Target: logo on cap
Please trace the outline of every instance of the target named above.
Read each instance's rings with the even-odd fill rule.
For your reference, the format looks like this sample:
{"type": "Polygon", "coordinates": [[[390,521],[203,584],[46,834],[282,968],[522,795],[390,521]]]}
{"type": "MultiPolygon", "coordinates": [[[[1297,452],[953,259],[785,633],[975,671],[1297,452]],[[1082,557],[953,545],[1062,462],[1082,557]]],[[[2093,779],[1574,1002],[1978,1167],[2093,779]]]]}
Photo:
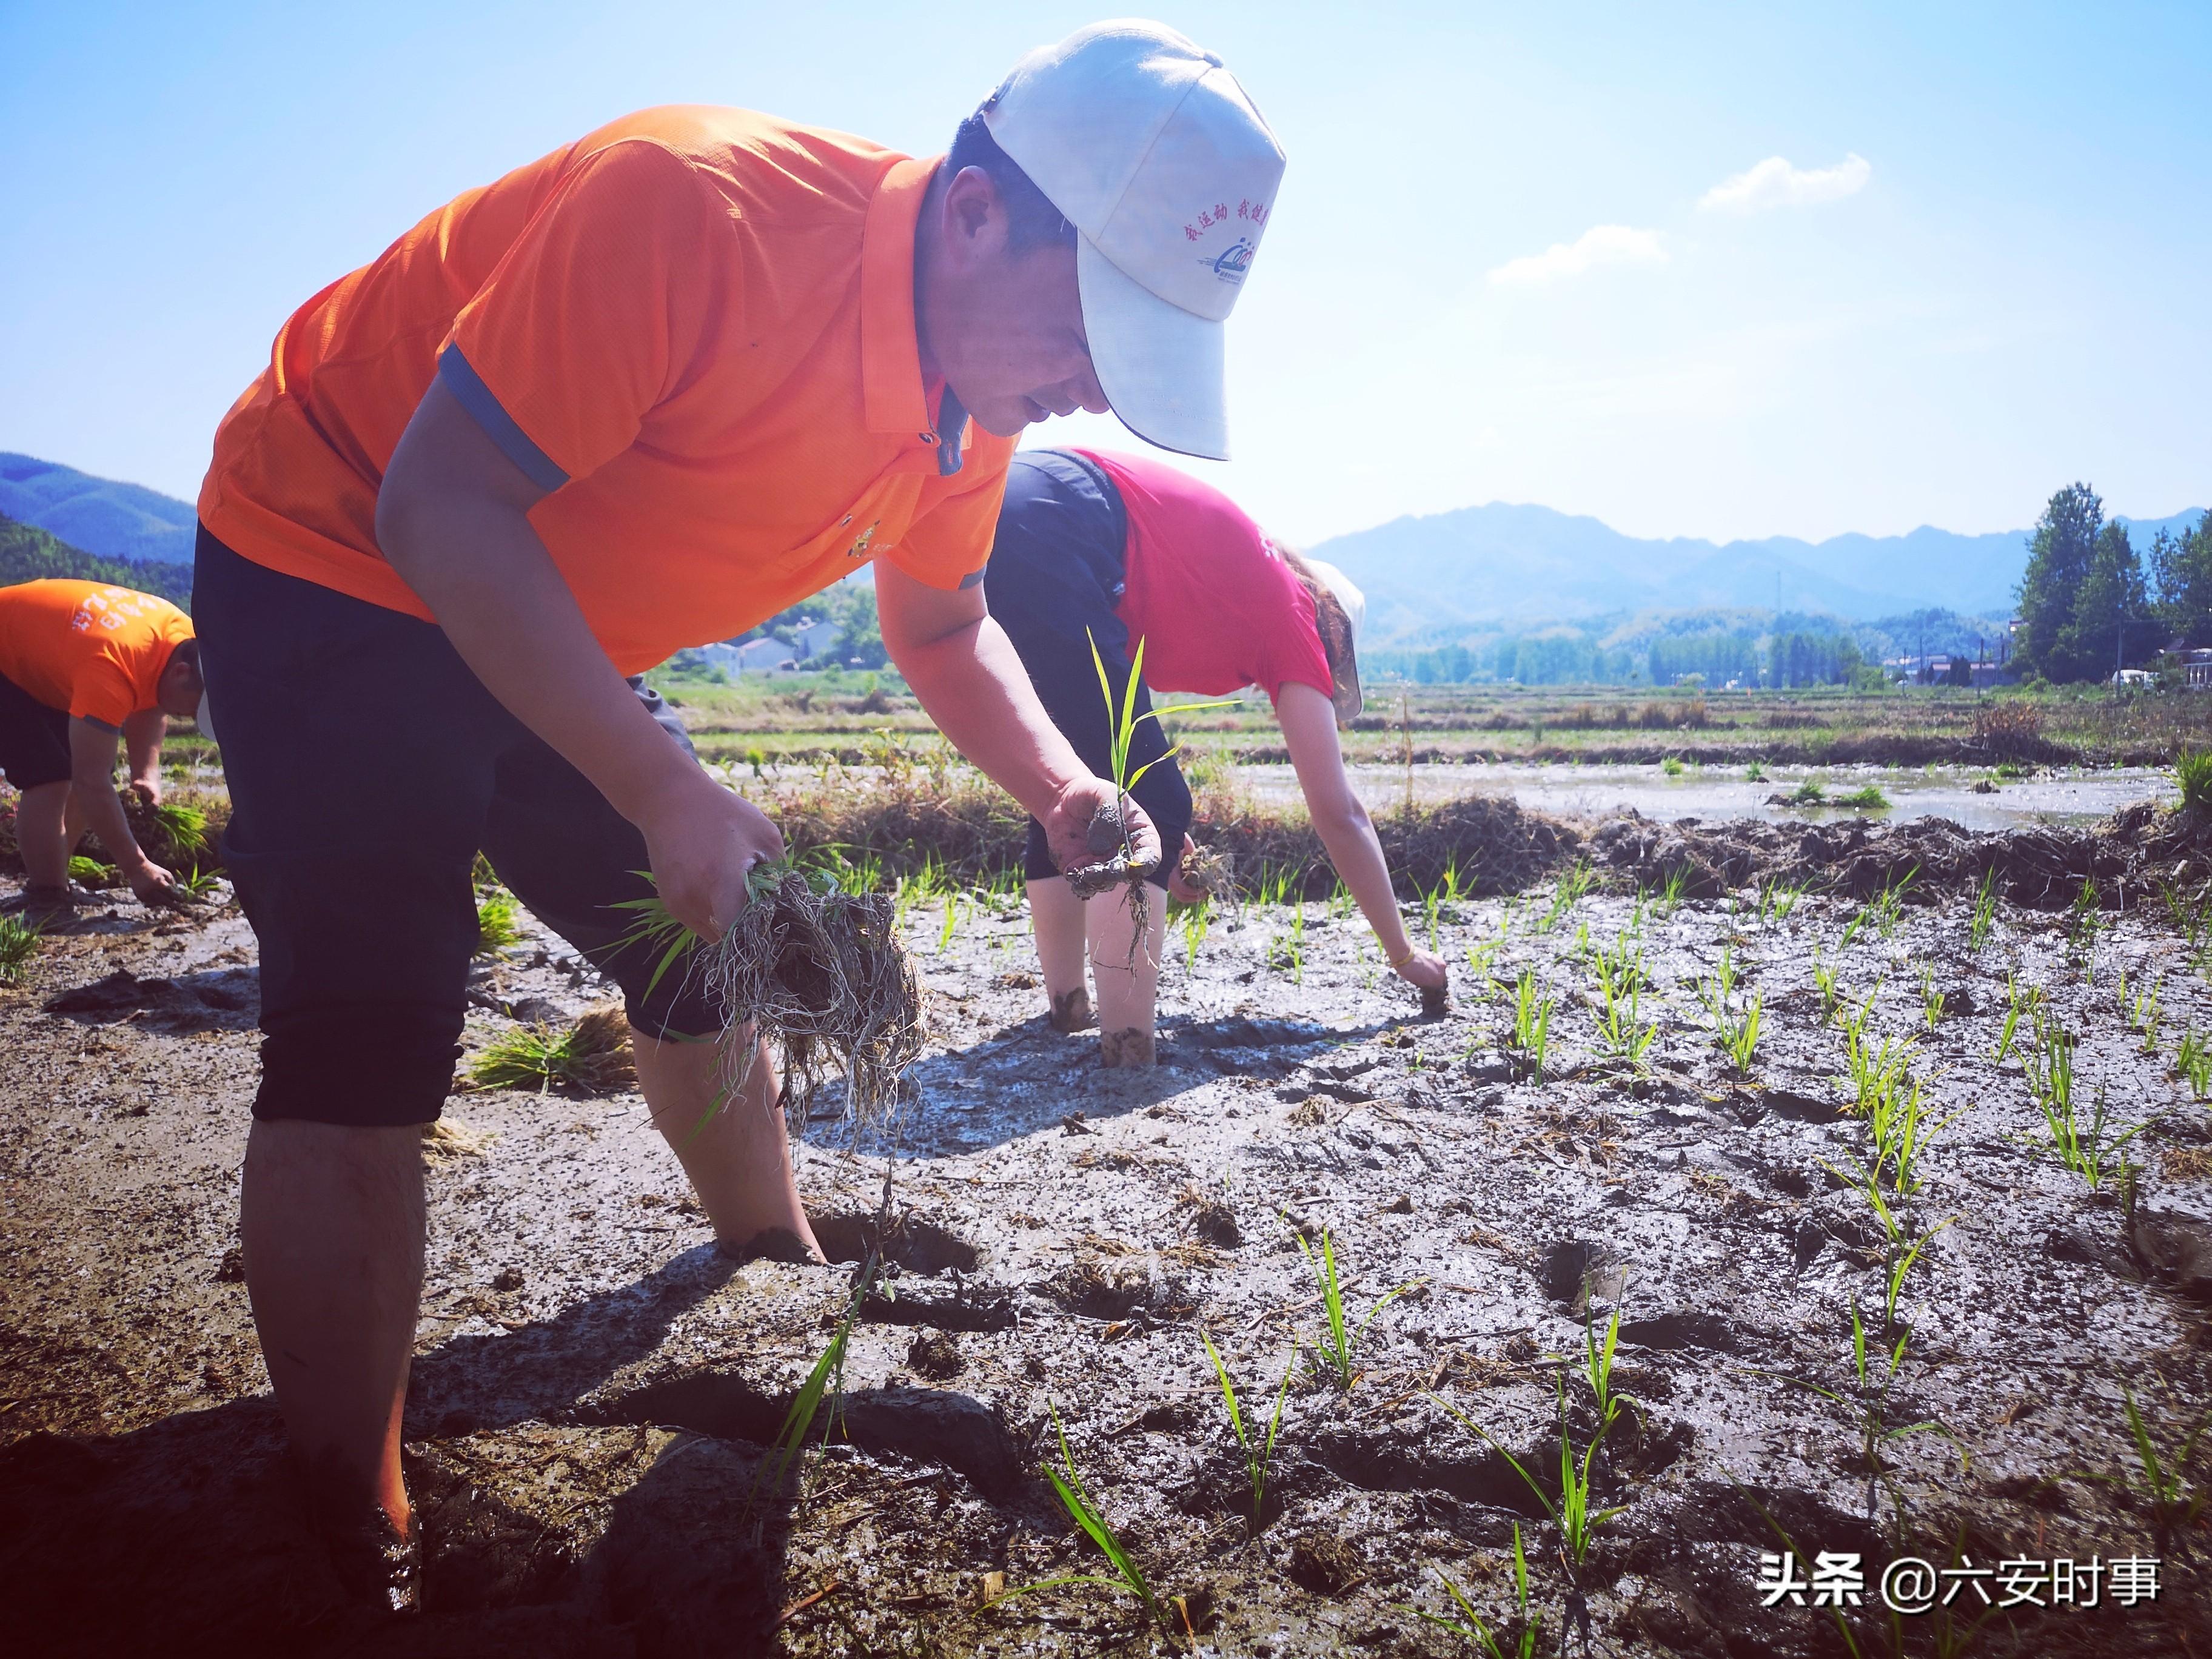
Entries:
{"type": "Polygon", "coordinates": [[[1208,265],[1220,281],[1240,285],[1250,267],[1255,251],[1255,244],[1247,239],[1241,238],[1217,258],[1208,259],[1201,258],[1200,262],[1208,265]]]}

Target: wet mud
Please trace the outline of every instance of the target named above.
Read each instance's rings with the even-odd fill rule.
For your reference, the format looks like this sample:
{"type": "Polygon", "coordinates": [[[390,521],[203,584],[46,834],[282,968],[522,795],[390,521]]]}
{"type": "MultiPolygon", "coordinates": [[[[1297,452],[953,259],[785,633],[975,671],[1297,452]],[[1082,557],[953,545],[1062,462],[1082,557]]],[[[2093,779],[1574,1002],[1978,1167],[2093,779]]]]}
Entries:
{"type": "MultiPolygon", "coordinates": [[[[406,1419],[410,1478],[426,1528],[425,1616],[393,1626],[349,1607],[292,1511],[236,1248],[237,1180],[254,1073],[252,939],[234,908],[151,917],[125,900],[54,940],[0,1006],[8,1080],[0,1237],[0,1536],[12,1650],[42,1654],[621,1655],[1444,1654],[1471,1650],[1415,1614],[1450,1610],[1439,1571],[1510,1632],[1514,1528],[1525,1539],[1540,1653],[1827,1656],[1851,1650],[1826,1610],[1760,1605],[1762,1552],[1857,1552],[1873,1581],[1890,1559],[2159,1559],[2157,1600],[1888,1619],[1870,1604],[1844,1613],[1861,1652],[2212,1654],[2203,1564],[2212,1531],[2150,1492],[2125,1409],[2130,1397],[2185,1492],[2212,1482],[2206,1447],[2181,1444],[2212,1398],[2212,1115],[2176,1064],[2185,1033],[2212,1034],[2212,988],[2154,884],[2209,873],[2195,835],[2146,814],[2084,836],[1971,836],[1941,826],[1580,824],[1521,838],[1494,861],[1504,891],[1416,914],[1455,969],[1452,1006],[1426,1017],[1355,917],[1323,902],[1218,912],[1201,936],[1170,931],[1156,1066],[1103,1069],[1098,1034],[1054,1029],[1018,908],[967,900],[948,943],[933,906],[906,916],[929,1036],[902,1111],[857,1143],[834,1084],[817,1097],[799,1164],[829,1267],[720,1253],[636,1095],[460,1094],[424,1150],[431,1180],[428,1275],[406,1419]],[[1890,1212],[1916,1255],[1887,1326],[1881,1310],[1898,1249],[1848,1172],[1869,1155],[1838,1022],[1863,1008],[1866,1036],[1905,1043],[1939,1129],[1890,1212]],[[2033,986],[2066,1032],[2078,1098],[2124,1132],[2096,1189],[2060,1160],[2031,1091],[2027,1034],[1996,1057],[2016,996],[2033,986]],[[834,1431],[783,1488],[762,1463],[871,1257],[882,1275],[859,1308],[834,1431]],[[1130,1596],[1082,1584],[983,1603],[1003,1590],[1110,1569],[1054,1499],[1055,1413],[1084,1486],[1169,1607],[1163,1629],[1130,1596]],[[1589,1465],[1600,1525],[1577,1564],[1554,1525],[1562,1432],[1578,1458],[1601,1422],[1583,1347],[1617,1314],[1620,1413],[1589,1465]],[[1261,1421],[1289,1371],[1280,1434],[1258,1510],[1200,1332],[1261,1421]],[[1852,1373],[1852,1311],[1911,1339],[1884,1396],[1875,1446],[1852,1373]],[[1633,928],[1646,1051],[1622,1059],[1594,964],[1633,928]],[[1723,954],[1763,1023],[1747,1068],[1721,1051],[1709,1002],[1723,954]],[[1353,1328],[1350,1388],[1316,1352],[1328,1334],[1311,1257],[1326,1231],[1353,1328]],[[1550,1010],[1541,1064],[1514,1035],[1522,984],[1550,1010]],[[1558,875],[1581,859],[1598,884],[1563,902],[1558,875]],[[1809,883],[1783,915],[1758,890],[1775,880],[1809,883]],[[1995,905],[1978,939],[1975,895],[1995,868],[1995,905]]],[[[605,993],[561,945],[535,931],[473,988],[471,1048],[524,1021],[575,1018],[605,993]]]]}

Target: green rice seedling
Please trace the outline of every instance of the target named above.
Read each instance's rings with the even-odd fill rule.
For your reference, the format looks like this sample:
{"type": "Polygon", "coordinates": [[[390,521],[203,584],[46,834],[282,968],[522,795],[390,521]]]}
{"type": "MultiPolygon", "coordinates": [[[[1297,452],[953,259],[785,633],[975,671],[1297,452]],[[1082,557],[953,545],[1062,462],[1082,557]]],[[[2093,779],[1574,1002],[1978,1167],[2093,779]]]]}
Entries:
{"type": "Polygon", "coordinates": [[[1872,1346],[1855,1297],[1850,1303],[1852,1382],[1850,1393],[1782,1373],[1754,1371],[1832,1401],[1854,1415],[1859,1439],[1859,1464],[1873,1481],[1885,1478],[1888,1467],[1881,1455],[1884,1445],[1913,1436],[1933,1433],[1949,1441],[1960,1459],[1962,1471],[1972,1468],[1967,1448],[1948,1427],[1933,1418],[1896,1426],[1887,1422],[1887,1401],[1911,1343],[1913,1333],[1906,1328],[1885,1351],[1872,1346]]]}
{"type": "Polygon", "coordinates": [[[1943,994],[1935,984],[1935,970],[1932,963],[1923,963],[1921,969],[1920,981],[1922,1011],[1925,1029],[1931,1033],[1935,1031],[1943,1012],[1945,1000],[1943,994]]]}
{"type": "Polygon", "coordinates": [[[1569,959],[1579,962],[1587,957],[1591,951],[1588,921],[1584,921],[1578,924],[1575,939],[1571,942],[1567,953],[1569,959]]]}
{"type": "Polygon", "coordinates": [[[82,854],[70,856],[66,868],[68,879],[87,886],[102,886],[117,877],[116,866],[82,854]]]}
{"type": "Polygon", "coordinates": [[[1277,937],[1269,946],[1267,958],[1269,965],[1291,975],[1294,983],[1302,986],[1304,938],[1306,922],[1304,902],[1302,897],[1294,906],[1289,932],[1277,937]]]}
{"type": "Polygon", "coordinates": [[[1601,1436],[1611,1425],[1622,1408],[1635,1405],[1633,1397],[1615,1390],[1612,1383],[1612,1372],[1620,1322],[1620,1311],[1616,1308],[1610,1316],[1607,1334],[1601,1345],[1595,1337],[1593,1324],[1585,1317],[1585,1379],[1589,1383],[1596,1407],[1601,1436]]]}
{"type": "Polygon", "coordinates": [[[1498,952],[1504,941],[1501,938],[1480,945],[1470,945],[1466,947],[1466,954],[1478,994],[1486,994],[1486,989],[1494,972],[1498,952]]]}
{"type": "Polygon", "coordinates": [[[483,899],[477,906],[478,937],[476,955],[494,956],[520,943],[526,936],[519,901],[510,893],[499,889],[483,899]]]}
{"type": "Polygon", "coordinates": [[[1747,781],[1755,782],[1765,781],[1766,776],[1765,768],[1761,761],[1754,759],[1746,765],[1746,777],[1747,781]]]}
{"type": "Polygon", "coordinates": [[[1996,905],[1995,866],[1991,866],[1985,873],[1978,889],[1975,910],[1970,925],[1968,945],[1970,951],[1978,954],[1985,947],[1993,932],[1996,905]]]}
{"type": "Polygon", "coordinates": [[[1685,769],[1681,761],[1672,754],[1662,757],[1662,769],[1665,775],[1670,778],[1681,776],[1685,769]]]}
{"type": "Polygon", "coordinates": [[[2192,812],[2201,811],[2212,804],[2212,750],[2193,747],[2184,747],[2177,757],[2174,775],[2184,809],[2192,812]]]}
{"type": "Polygon", "coordinates": [[[1431,954],[1440,954],[1438,919],[1441,904],[1440,890],[1432,889],[1424,896],[1424,914],[1431,954]]]}
{"type": "Polygon", "coordinates": [[[1869,783],[1857,789],[1835,797],[1834,805],[1842,807],[1862,810],[1887,810],[1892,803],[1878,786],[1869,783]]]}
{"type": "Polygon", "coordinates": [[[1760,1030],[1763,996],[1754,994],[1746,1006],[1741,1016],[1731,1022],[1723,1008],[1717,1023],[1720,1043],[1739,1076],[1747,1077],[1751,1074],[1760,1030]]]}
{"type": "Polygon", "coordinates": [[[2173,881],[2161,880],[2156,884],[2169,917],[2193,953],[2201,949],[2212,936],[2212,891],[2201,892],[2193,901],[2173,881]]]}
{"type": "Polygon", "coordinates": [[[1180,931],[1186,947],[1187,969],[1194,970],[1197,956],[1210,927],[1210,902],[1203,898],[1195,903],[1171,906],[1171,918],[1180,931]]]}
{"type": "Polygon", "coordinates": [[[817,1358],[785,1414],[776,1437],[757,1468],[745,1507],[755,1511],[755,1538],[757,1542],[766,1519],[757,1504],[763,1492],[782,1492],[803,1456],[816,1419],[826,1399],[831,1409],[823,1428],[822,1443],[826,1445],[836,1423],[851,1334],[869,1297],[877,1287],[880,1257],[872,1251],[854,1283],[852,1292],[822,1354],[817,1358]]]}
{"type": "Polygon", "coordinates": [[[2194,1526],[2212,1504],[2212,1486],[2191,1481],[2189,1472],[2199,1440],[2212,1424],[2212,1413],[2202,1418],[2184,1439],[2170,1466],[2161,1455],[2130,1389],[2123,1384],[2126,1416],[2137,1453],[2154,1522],[2162,1534],[2194,1526]]]}
{"type": "Polygon", "coordinates": [[[2098,938],[2106,927],[2100,908],[2098,889],[2093,878],[2085,880],[2069,908],[2068,924],[2070,951],[2083,971],[2085,982],[2094,988],[2095,981],[2095,954],[2098,938]]]}
{"type": "Polygon", "coordinates": [[[1510,1042],[1521,1054],[1533,1077],[1540,1079],[1543,1070],[1553,1002],[1552,997],[1540,989],[1533,969],[1523,969],[1516,985],[1514,1025],[1510,1042]]]}
{"type": "Polygon", "coordinates": [[[16,983],[36,955],[43,938],[42,930],[15,915],[0,915],[0,984],[16,983]]]}
{"type": "Polygon", "coordinates": [[[2176,1053],[2173,1070],[2176,1076],[2187,1083],[2195,1098],[2202,1102],[2212,1094],[2212,1045],[2196,1031],[2192,1024],[2185,1030],[2176,1053]]]}
{"type": "Polygon", "coordinates": [[[939,955],[948,950],[957,930],[960,918],[961,902],[957,892],[948,892],[944,902],[937,947],[939,955]]]}
{"type": "Polygon", "coordinates": [[[1825,787],[1816,778],[1807,777],[1785,799],[1785,804],[1801,806],[1817,806],[1826,803],[1826,793],[1825,787]]]}
{"type": "Polygon", "coordinates": [[[1923,1105],[1923,1082],[1902,1077],[1897,1083],[1879,1091],[1869,1109],[1869,1132],[1875,1146],[1876,1173],[1887,1164],[1891,1170],[1893,1191],[1901,1197],[1917,1193],[1924,1179],[1917,1171],[1918,1158],[1935,1138],[1965,1110],[1930,1122],[1923,1105]]]}
{"type": "Polygon", "coordinates": [[[212,893],[219,878],[213,872],[202,869],[194,869],[175,874],[175,887],[187,898],[196,901],[204,900],[212,893]]]}
{"type": "Polygon", "coordinates": [[[1907,1073],[1913,1039],[1881,1036],[1878,1044],[1871,1039],[1862,1024],[1847,1024],[1845,1054],[1848,1075],[1833,1079],[1840,1085],[1848,1085],[1852,1094],[1851,1110],[1869,1114],[1892,1094],[1907,1073]]]}
{"type": "Polygon", "coordinates": [[[1559,1442],[1559,1496],[1557,1503],[1507,1447],[1456,1407],[1432,1394],[1428,1396],[1504,1456],[1537,1498],[1559,1533],[1563,1554],[1577,1568],[1584,1563],[1598,1528],[1626,1510],[1626,1504],[1595,1510],[1591,1507],[1593,1462],[1605,1432],[1601,1428],[1577,1458],[1566,1414],[1563,1379],[1555,1376],[1559,1442]]]}
{"type": "Polygon", "coordinates": [[[1758,914],[1762,922],[1778,922],[1786,920],[1808,890],[1808,882],[1787,883],[1775,878],[1761,884],[1759,891],[1758,914]]]}
{"type": "Polygon", "coordinates": [[[1158,1627],[1173,1635],[1165,1607],[1086,1490],[1075,1467],[1055,1404],[1048,1407],[1060,1451],[1065,1477],[1048,1462],[1042,1470],[1066,1513],[1106,1556],[1116,1576],[1083,1574],[1066,1575],[1008,1589],[988,1605],[995,1605],[1016,1597],[1072,1584],[1086,1584],[1124,1592],[1136,1599],[1158,1627]]]}
{"type": "MultiPolygon", "coordinates": [[[[1490,1659],[1508,1659],[1508,1652],[1460,1586],[1439,1569],[1431,1568],[1458,1609],[1458,1615],[1432,1613],[1406,1604],[1394,1604],[1398,1609],[1455,1635],[1490,1659]]],[[[1512,1650],[1513,1659],[1534,1659],[1540,1627],[1540,1613],[1532,1615],[1529,1609],[1529,1582],[1520,1525],[1516,1521],[1512,1528],[1519,1640],[1512,1650]]]]}
{"type": "Polygon", "coordinates": [[[632,1086],[635,1079],[627,1019],[619,1007],[592,1009],[574,1023],[557,1029],[545,1023],[520,1026],[496,1037],[477,1058],[467,1072],[470,1085],[479,1089],[526,1089],[543,1093],[556,1086],[602,1094],[632,1086]]]}
{"type": "Polygon", "coordinates": [[[1838,941],[1838,951],[1849,951],[1857,935],[1865,927],[1872,916],[1871,906],[1862,905],[1847,921],[1838,941]]]}
{"type": "Polygon", "coordinates": [[[2117,1173],[2124,1176],[2136,1166],[2122,1164],[2117,1171],[2108,1167],[2114,1155],[2156,1121],[2149,1117],[2116,1134],[2110,1133],[2104,1092],[2100,1087],[2094,1095],[2090,1120],[2083,1125],[2070,1097],[2061,1106],[2056,1095],[2039,1095],[2038,1101],[2049,1127],[2055,1152],[2066,1166],[2081,1176],[2092,1191],[2100,1190],[2107,1177],[2117,1173]]]}
{"type": "Polygon", "coordinates": [[[1295,1353],[1285,1369],[1263,1441],[1255,1447],[1253,1435],[1248,1429],[1228,1369],[1208,1334],[1201,1329],[1201,1340],[1216,1373],[1226,1412],[1247,1465],[1252,1497],[1251,1532],[1256,1536],[1263,1521],[1266,1480],[1286,1399],[1288,1385],[1296,1365],[1295,1353]]]}
{"type": "Polygon", "coordinates": [[[1532,931],[1540,934],[1548,933],[1593,887],[1595,878],[1586,860],[1578,860],[1559,877],[1549,907],[1533,926],[1532,931]]]}
{"type": "Polygon", "coordinates": [[[1901,878],[1886,884],[1873,902],[1874,920],[1880,935],[1885,941],[1893,935],[1901,921],[1904,896],[1917,877],[1919,867],[1916,865],[1908,868],[1901,878]]]}
{"type": "Polygon", "coordinates": [[[1825,1026],[1833,1021],[1839,996],[1837,969],[1823,961],[1816,947],[1812,959],[1811,969],[1815,988],[1822,1002],[1821,1024],[1825,1026]]]}
{"type": "Polygon", "coordinates": [[[2158,1031],[2163,1016],[2158,985],[2153,985],[2135,995],[2129,1005],[2131,1026],[2142,1037],[2142,1052],[2147,1056],[2154,1056],[2158,1050],[2158,1031]]]}
{"type": "Polygon", "coordinates": [[[1669,872],[1658,896],[1658,902],[1662,914],[1670,915],[1679,908],[1686,892],[1689,872],[1687,866],[1680,866],[1669,872]]]}
{"type": "Polygon", "coordinates": [[[153,808],[153,818],[167,839],[172,858],[188,862],[196,861],[208,848],[207,835],[208,818],[205,811],[187,803],[165,800],[153,808]]]}
{"type": "Polygon", "coordinates": [[[1643,969],[1641,946],[1625,931],[1610,951],[1595,951],[1592,963],[1603,1009],[1599,1020],[1600,1035],[1608,1052],[1620,1063],[1639,1070],[1657,1031],[1656,1022],[1644,1022],[1640,1017],[1640,991],[1648,981],[1643,969]]]}
{"type": "Polygon", "coordinates": [[[2008,1010],[1992,1058],[1992,1065],[2001,1065],[2014,1048],[2023,1013],[2028,1015],[2032,1024],[2041,998],[2041,992],[2034,987],[2022,988],[2017,985],[2014,973],[2008,972],[2008,1010]]]}
{"type": "Polygon", "coordinates": [[[1356,1325],[1348,1324],[1345,1315],[1336,1256],[1330,1231],[1324,1227],[1317,1252],[1302,1234],[1293,1233],[1313,1273],[1323,1306],[1325,1334],[1315,1346],[1340,1385],[1347,1393],[1358,1380],[1353,1364],[1355,1346],[1370,1323],[1394,1300],[1415,1288],[1420,1280],[1411,1281],[1386,1292],[1356,1325]]]}

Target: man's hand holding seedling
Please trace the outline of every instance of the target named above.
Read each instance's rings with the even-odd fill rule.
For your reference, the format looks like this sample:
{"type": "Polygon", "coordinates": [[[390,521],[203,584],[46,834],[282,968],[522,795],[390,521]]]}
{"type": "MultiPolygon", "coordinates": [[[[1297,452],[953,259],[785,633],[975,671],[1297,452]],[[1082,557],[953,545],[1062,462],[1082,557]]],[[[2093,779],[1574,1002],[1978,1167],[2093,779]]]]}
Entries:
{"type": "Polygon", "coordinates": [[[779,828],[757,806],[714,781],[685,757],[679,774],[688,774],[666,804],[638,822],[647,844],[658,893],[673,916],[702,938],[720,940],[733,926],[748,897],[747,875],[756,864],[781,859],[785,844],[779,828]]]}

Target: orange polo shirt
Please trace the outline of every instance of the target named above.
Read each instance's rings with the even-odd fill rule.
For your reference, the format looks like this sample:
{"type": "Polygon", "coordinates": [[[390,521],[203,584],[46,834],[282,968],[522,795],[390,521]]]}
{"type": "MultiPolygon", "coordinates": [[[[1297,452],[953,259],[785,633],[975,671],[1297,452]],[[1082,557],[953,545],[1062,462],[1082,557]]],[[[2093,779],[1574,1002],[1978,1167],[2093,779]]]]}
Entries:
{"type": "Polygon", "coordinates": [[[135,713],[158,706],[157,684],[175,646],[195,636],[191,619],[167,599],[99,582],[52,578],[0,588],[0,674],[47,706],[117,730],[135,713]]]}
{"type": "Polygon", "coordinates": [[[944,388],[921,371],[913,302],[915,227],[936,161],[908,159],[860,139],[736,109],[677,106],[629,116],[432,213],[379,257],[309,300],[278,332],[270,364],[222,422],[198,507],[209,532],[250,561],[425,619],[431,614],[379,552],[374,532],[376,492],[401,432],[435,375],[546,494],[529,514],[600,643],[623,672],[640,672],[678,650],[740,633],[880,555],[925,584],[951,589],[970,580],[987,562],[1013,441],[970,432],[941,459],[936,416],[944,388]]]}

